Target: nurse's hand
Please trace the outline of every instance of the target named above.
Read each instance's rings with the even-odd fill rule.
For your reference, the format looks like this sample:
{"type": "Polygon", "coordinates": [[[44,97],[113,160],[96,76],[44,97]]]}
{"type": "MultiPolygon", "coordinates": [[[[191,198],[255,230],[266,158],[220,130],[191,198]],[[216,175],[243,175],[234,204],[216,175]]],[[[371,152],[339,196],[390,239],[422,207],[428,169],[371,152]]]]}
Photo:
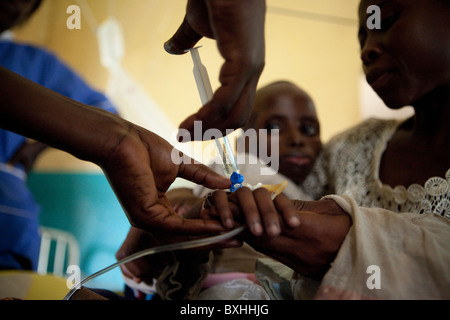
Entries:
{"type": "Polygon", "coordinates": [[[67,152],[83,160],[93,162],[102,168],[132,225],[154,233],[193,234],[197,235],[214,233],[226,230],[218,221],[208,221],[200,219],[185,219],[175,213],[166,196],[166,192],[177,177],[183,178],[212,189],[225,189],[230,187],[230,180],[220,175],[202,164],[195,164],[187,156],[179,157],[179,153],[165,140],[156,134],[102,109],[82,104],[39,85],[0,66],[0,127],[42,142],[50,146],[67,152]]]}
{"type": "Polygon", "coordinates": [[[130,222],[134,226],[148,231],[154,234],[167,233],[193,234],[198,235],[216,232],[224,231],[222,225],[216,221],[200,219],[185,219],[175,212],[166,195],[167,190],[177,177],[186,179],[195,183],[200,184],[208,188],[221,189],[229,188],[230,180],[218,174],[203,164],[194,164],[192,159],[184,155],[180,157],[181,153],[165,140],[154,133],[137,126],[128,124],[128,130],[121,133],[119,137],[111,136],[108,143],[110,151],[105,158],[98,160],[100,165],[114,190],[124,209],[130,222]]]}
{"type": "Polygon", "coordinates": [[[193,138],[194,121],[202,121],[202,129],[216,128],[225,133],[225,129],[236,129],[242,127],[250,115],[253,106],[257,84],[265,64],[265,48],[264,29],[266,5],[264,0],[189,0],[187,6],[185,17],[181,25],[171,39],[166,42],[164,46],[167,52],[174,54],[182,54],[194,46],[204,36],[216,40],[218,49],[224,60],[219,76],[220,86],[215,92],[213,98],[196,113],[190,116],[180,124],[180,128],[187,129],[193,138]]]}

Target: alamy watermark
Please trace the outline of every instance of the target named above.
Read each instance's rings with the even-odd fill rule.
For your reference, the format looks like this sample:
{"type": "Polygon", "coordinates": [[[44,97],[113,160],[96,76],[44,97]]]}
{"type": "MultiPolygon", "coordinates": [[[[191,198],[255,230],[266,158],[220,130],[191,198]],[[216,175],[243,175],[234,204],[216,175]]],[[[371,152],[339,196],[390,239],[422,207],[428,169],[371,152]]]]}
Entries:
{"type": "MultiPolygon", "coordinates": [[[[66,8],[66,13],[71,15],[66,19],[66,24],[67,28],[71,30],[76,29],[81,29],[81,8],[77,5],[71,5],[66,8]]],[[[381,29],[381,10],[379,6],[375,5],[371,5],[367,7],[366,13],[371,14],[366,21],[366,25],[368,29],[381,29]]]]}
{"type": "MultiPolygon", "coordinates": [[[[257,131],[254,129],[247,129],[240,137],[236,139],[236,161],[237,165],[252,164],[263,164],[260,168],[260,175],[273,175],[278,172],[279,164],[279,129],[274,130],[260,129],[257,131]],[[252,154],[257,157],[248,157],[248,154],[252,154]]],[[[194,121],[194,136],[192,137],[190,131],[180,128],[178,136],[180,143],[188,141],[206,141],[214,139],[221,139],[223,135],[221,131],[217,129],[208,129],[203,132],[201,121],[194,121]]],[[[215,144],[212,143],[203,148],[201,155],[201,159],[192,159],[190,163],[206,163],[212,154],[217,153],[215,144]]],[[[187,159],[176,147],[172,150],[171,159],[174,164],[186,163],[187,159]]],[[[222,164],[223,160],[228,158],[223,154],[219,154],[219,157],[213,157],[213,163],[218,164],[222,164]]],[[[225,133],[227,136],[235,130],[231,129],[227,129],[225,133]]],[[[196,146],[192,145],[192,154],[195,153],[194,147],[196,146]]]]}
{"type": "Polygon", "coordinates": [[[68,289],[72,289],[72,288],[76,287],[76,289],[80,289],[81,275],[81,271],[79,266],[77,265],[69,265],[66,272],[67,274],[66,285],[68,289]]]}
{"type": "Polygon", "coordinates": [[[381,29],[381,10],[379,6],[375,5],[371,5],[367,7],[366,13],[371,14],[367,19],[366,24],[367,28],[371,30],[376,29],[381,29]]]}
{"type": "MultiPolygon", "coordinates": [[[[71,15],[66,19],[66,24],[67,28],[72,30],[75,29],[81,29],[81,8],[77,5],[71,5],[66,8],[66,13],[71,15]]],[[[379,6],[375,5],[371,5],[367,7],[366,13],[371,14],[368,18],[366,24],[369,29],[381,29],[381,11],[379,6]]]]}
{"type": "MultiPolygon", "coordinates": [[[[366,287],[370,290],[377,289],[381,289],[381,268],[377,265],[371,265],[367,267],[366,272],[368,274],[370,274],[366,281],[366,287]]],[[[81,280],[81,271],[79,265],[69,265],[67,269],[67,275],[66,284],[68,289],[75,289],[73,288],[79,289],[81,280]]]]}
{"type": "Polygon", "coordinates": [[[367,267],[366,272],[366,273],[371,275],[367,278],[366,285],[369,290],[377,289],[381,289],[381,270],[379,266],[377,265],[371,265],[367,267]]]}
{"type": "Polygon", "coordinates": [[[71,15],[66,19],[66,27],[71,30],[76,29],[81,29],[81,10],[79,6],[75,5],[71,5],[67,7],[66,12],[66,13],[71,15]]]}

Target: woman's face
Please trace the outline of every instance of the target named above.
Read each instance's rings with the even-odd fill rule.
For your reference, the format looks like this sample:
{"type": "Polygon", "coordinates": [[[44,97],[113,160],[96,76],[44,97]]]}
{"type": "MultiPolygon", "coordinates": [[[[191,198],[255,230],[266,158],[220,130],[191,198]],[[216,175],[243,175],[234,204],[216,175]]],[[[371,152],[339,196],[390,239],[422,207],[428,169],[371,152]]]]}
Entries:
{"type": "Polygon", "coordinates": [[[430,92],[442,86],[450,86],[450,5],[440,0],[362,0],[359,9],[359,29],[358,36],[361,47],[361,57],[366,78],[368,82],[374,90],[390,108],[400,108],[406,105],[412,105],[430,92]],[[381,10],[381,29],[367,29],[367,19],[373,15],[372,11],[366,13],[369,5],[377,5],[381,10]]]}
{"type": "MultiPolygon", "coordinates": [[[[272,129],[279,129],[279,172],[288,177],[296,183],[301,183],[311,170],[322,146],[320,138],[320,127],[313,101],[306,95],[293,87],[285,89],[277,89],[269,90],[262,96],[257,97],[257,109],[258,115],[255,119],[253,126],[259,133],[259,129],[266,129],[269,134],[272,129]]],[[[268,154],[272,154],[270,139],[267,142],[268,154]]]]}

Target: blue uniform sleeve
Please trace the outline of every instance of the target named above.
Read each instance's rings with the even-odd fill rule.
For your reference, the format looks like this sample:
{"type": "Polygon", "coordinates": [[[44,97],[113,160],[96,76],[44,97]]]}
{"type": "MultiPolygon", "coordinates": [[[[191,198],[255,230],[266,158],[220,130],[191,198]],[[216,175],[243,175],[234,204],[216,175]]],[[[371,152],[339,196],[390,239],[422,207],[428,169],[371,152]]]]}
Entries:
{"type": "Polygon", "coordinates": [[[90,86],[74,71],[55,56],[46,52],[43,52],[42,68],[44,72],[42,72],[43,78],[41,82],[44,86],[51,89],[72,99],[85,104],[101,108],[113,113],[118,113],[116,109],[104,94],[94,89],[90,86]]]}
{"type": "Polygon", "coordinates": [[[105,95],[91,86],[75,71],[54,54],[41,47],[7,41],[0,41],[0,65],[30,80],[79,102],[104,109],[117,114],[117,110],[105,95]]]}
{"type": "MultiPolygon", "coordinates": [[[[88,85],[78,74],[63,62],[54,54],[40,47],[9,41],[0,41],[0,65],[30,80],[79,102],[106,110],[113,113],[118,114],[117,110],[104,94],[88,85]]],[[[0,129],[0,162],[6,163],[22,144],[26,141],[25,137],[16,134],[2,129],[0,129]]]]}

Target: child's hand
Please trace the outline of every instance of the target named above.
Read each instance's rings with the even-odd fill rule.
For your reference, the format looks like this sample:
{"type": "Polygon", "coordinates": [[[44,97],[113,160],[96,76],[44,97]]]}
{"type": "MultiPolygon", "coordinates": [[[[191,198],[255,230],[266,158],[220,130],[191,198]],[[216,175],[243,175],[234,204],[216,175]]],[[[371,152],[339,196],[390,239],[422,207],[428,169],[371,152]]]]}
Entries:
{"type": "Polygon", "coordinates": [[[283,194],[278,195],[273,201],[270,192],[264,188],[259,188],[253,191],[246,187],[242,187],[232,194],[228,194],[224,191],[220,190],[214,192],[206,201],[205,210],[202,215],[209,218],[215,217],[219,217],[225,227],[231,228],[235,226],[235,220],[241,223],[246,223],[253,235],[258,236],[266,234],[272,237],[281,233],[281,224],[285,224],[289,227],[297,227],[300,223],[297,211],[292,202],[283,194]]]}
{"type": "Polygon", "coordinates": [[[193,219],[194,218],[198,218],[200,215],[200,211],[202,202],[202,198],[194,195],[192,189],[188,188],[175,188],[168,191],[166,195],[174,210],[177,214],[185,218],[193,219]]]}

